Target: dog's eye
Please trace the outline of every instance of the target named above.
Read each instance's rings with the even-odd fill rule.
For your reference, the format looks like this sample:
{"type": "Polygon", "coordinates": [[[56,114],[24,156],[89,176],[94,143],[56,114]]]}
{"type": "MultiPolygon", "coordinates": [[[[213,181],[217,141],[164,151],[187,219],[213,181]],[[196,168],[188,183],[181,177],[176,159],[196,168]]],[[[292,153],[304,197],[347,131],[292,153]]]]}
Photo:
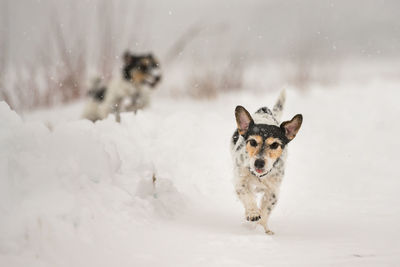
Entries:
{"type": "Polygon", "coordinates": [[[258,146],[257,145],[257,143],[254,139],[250,139],[252,140],[249,140],[250,145],[254,147],[258,146]]]}
{"type": "Polygon", "coordinates": [[[271,144],[270,147],[272,149],[277,149],[279,147],[279,143],[275,142],[271,144]]]}

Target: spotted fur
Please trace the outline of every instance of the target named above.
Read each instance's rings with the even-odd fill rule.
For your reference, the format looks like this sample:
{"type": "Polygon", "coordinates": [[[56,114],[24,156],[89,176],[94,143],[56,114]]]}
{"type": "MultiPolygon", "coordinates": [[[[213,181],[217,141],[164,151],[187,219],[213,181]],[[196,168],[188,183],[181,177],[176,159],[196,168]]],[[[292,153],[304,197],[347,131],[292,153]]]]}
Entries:
{"type": "Polygon", "coordinates": [[[272,111],[266,107],[261,108],[252,116],[248,113],[246,109],[240,106],[236,107],[235,112],[237,127],[232,137],[231,144],[231,149],[234,166],[235,190],[245,209],[245,216],[248,221],[256,221],[265,228],[264,229],[267,234],[273,234],[268,225],[268,219],[271,212],[277,203],[279,193],[279,189],[285,170],[285,162],[287,154],[287,145],[296,135],[302,123],[302,115],[298,114],[292,120],[281,123],[279,123],[285,100],[285,93],[282,92],[272,111]],[[260,206],[257,204],[256,197],[257,194],[262,194],[260,206]]]}

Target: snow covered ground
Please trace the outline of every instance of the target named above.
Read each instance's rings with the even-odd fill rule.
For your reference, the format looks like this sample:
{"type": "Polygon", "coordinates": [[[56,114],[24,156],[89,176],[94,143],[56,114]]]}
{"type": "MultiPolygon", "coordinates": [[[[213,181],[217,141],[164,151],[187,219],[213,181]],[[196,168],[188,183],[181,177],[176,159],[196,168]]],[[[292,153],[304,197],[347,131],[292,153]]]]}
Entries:
{"type": "Polygon", "coordinates": [[[123,114],[121,125],[116,123],[111,118],[95,123],[77,119],[82,111],[82,103],[55,110],[25,114],[22,118],[10,110],[3,101],[0,106],[0,266],[257,266],[398,266],[400,262],[400,184],[399,159],[400,143],[397,139],[400,127],[397,123],[400,115],[400,84],[376,82],[363,86],[350,85],[327,89],[313,88],[309,93],[301,94],[289,88],[284,119],[288,119],[298,112],[303,114],[304,122],[299,134],[289,146],[288,166],[277,207],[272,214],[270,224],[275,236],[265,235],[262,229],[244,221],[243,208],[236,198],[231,181],[232,174],[229,147],[229,141],[235,126],[233,109],[238,103],[253,111],[264,105],[272,105],[278,93],[257,95],[245,92],[221,96],[216,100],[208,102],[181,99],[155,98],[151,108],[137,115],[123,114]],[[153,171],[158,179],[154,188],[152,181],[153,171]]]}

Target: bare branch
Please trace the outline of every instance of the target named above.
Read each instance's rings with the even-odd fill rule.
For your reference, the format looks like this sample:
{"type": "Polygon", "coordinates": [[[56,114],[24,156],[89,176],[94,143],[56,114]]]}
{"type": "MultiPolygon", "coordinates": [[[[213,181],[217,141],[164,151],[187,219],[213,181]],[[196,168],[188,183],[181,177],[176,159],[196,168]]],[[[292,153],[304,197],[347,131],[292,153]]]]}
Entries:
{"type": "Polygon", "coordinates": [[[99,39],[99,68],[101,75],[106,81],[110,79],[112,72],[115,55],[115,42],[114,29],[113,2],[106,0],[102,0],[99,5],[98,11],[99,39]]]}
{"type": "Polygon", "coordinates": [[[198,24],[195,24],[188,28],[174,43],[167,52],[163,62],[164,62],[165,65],[172,63],[183,51],[187,45],[201,33],[202,29],[198,24]]]}

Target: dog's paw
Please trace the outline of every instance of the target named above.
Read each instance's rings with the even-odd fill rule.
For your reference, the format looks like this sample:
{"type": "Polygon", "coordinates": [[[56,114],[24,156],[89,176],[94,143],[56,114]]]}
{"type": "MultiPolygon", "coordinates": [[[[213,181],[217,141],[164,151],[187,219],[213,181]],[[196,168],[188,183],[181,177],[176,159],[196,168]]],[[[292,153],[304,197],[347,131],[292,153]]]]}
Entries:
{"type": "Polygon", "coordinates": [[[249,221],[257,221],[261,219],[261,215],[259,211],[257,210],[250,210],[246,212],[246,219],[249,221]]]}
{"type": "Polygon", "coordinates": [[[268,235],[274,235],[274,232],[268,229],[269,230],[267,230],[264,232],[268,235]]]}

